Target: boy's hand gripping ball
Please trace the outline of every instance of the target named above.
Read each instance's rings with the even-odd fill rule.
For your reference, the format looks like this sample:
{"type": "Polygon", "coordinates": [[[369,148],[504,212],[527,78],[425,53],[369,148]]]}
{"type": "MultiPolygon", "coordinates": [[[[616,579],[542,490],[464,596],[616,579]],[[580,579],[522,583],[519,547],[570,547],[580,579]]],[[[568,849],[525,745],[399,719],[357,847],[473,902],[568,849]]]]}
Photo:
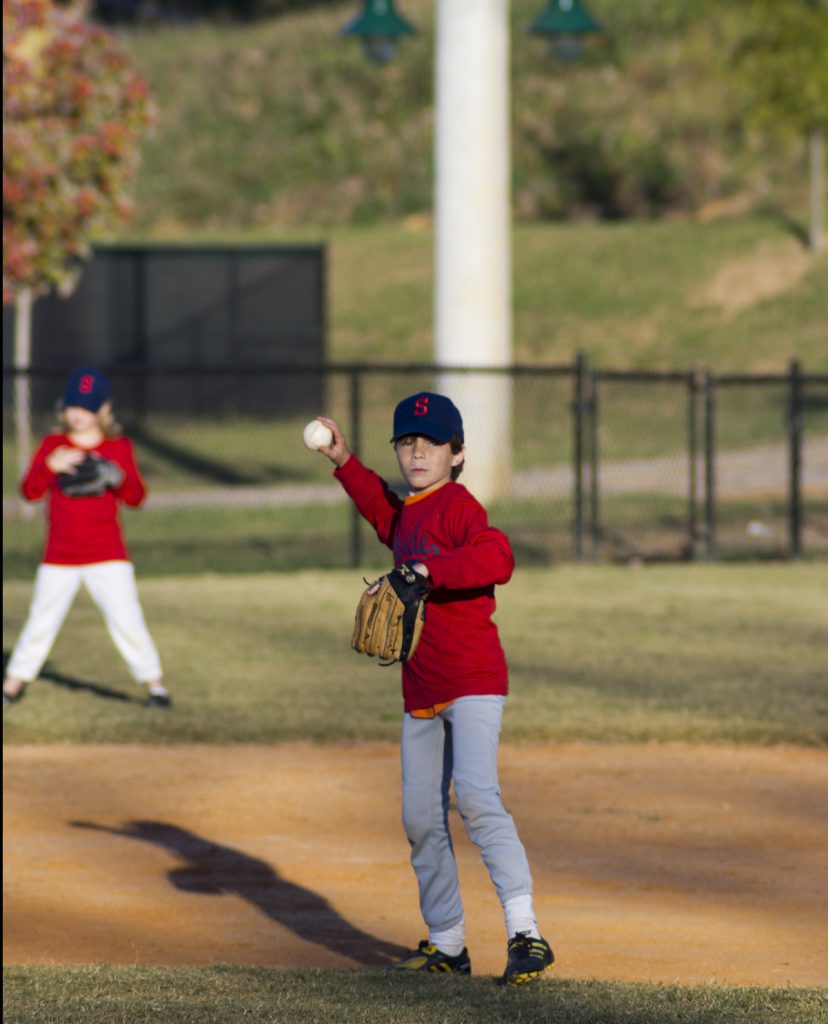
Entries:
{"type": "Polygon", "coordinates": [[[305,426],[303,433],[303,439],[305,446],[312,450],[317,450],[323,447],[329,447],[333,442],[333,434],[329,427],[317,420],[313,420],[305,426]]]}

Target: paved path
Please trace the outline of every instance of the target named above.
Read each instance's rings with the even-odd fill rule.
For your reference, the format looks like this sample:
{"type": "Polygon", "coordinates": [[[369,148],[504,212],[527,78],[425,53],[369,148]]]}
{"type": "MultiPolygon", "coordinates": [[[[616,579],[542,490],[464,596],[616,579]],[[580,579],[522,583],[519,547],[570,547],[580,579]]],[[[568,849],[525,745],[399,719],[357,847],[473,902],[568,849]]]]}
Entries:
{"type": "MultiPolygon", "coordinates": [[[[786,493],[788,485],[788,451],[785,445],[767,445],[747,450],[721,453],[716,460],[716,493],[721,497],[745,496],[754,493],[786,493]]],[[[651,492],[683,495],[687,493],[689,469],[687,455],[642,460],[627,460],[600,465],[598,482],[600,494],[618,494],[651,492]]],[[[568,494],[573,487],[574,473],[570,467],[558,467],[554,469],[538,469],[515,474],[513,492],[516,497],[525,497],[568,494]]],[[[805,491],[828,490],[828,438],[809,442],[804,449],[802,480],[805,491]]],[[[697,466],[697,493],[703,494],[703,463],[700,457],[697,466]]]]}
{"type": "MultiPolygon", "coordinates": [[[[231,507],[289,507],[346,503],[348,499],[338,484],[320,483],[299,485],[212,487],[189,491],[151,493],[144,509],[231,507]]],[[[788,484],[788,451],[786,445],[765,445],[741,451],[721,452],[716,461],[716,493],[721,498],[786,492],[788,484]]],[[[688,462],[686,455],[647,459],[618,461],[601,465],[599,471],[599,492],[604,495],[649,492],[676,495],[687,494],[688,462]]],[[[564,497],[572,492],[575,474],[569,465],[515,472],[512,493],[515,498],[564,497]]],[[[805,492],[828,492],[828,437],[807,441],[804,447],[802,479],[805,492]]],[[[18,499],[5,497],[3,503],[4,519],[13,518],[22,503],[18,499]]],[[[697,493],[703,494],[703,467],[700,458],[697,473],[697,493]]]]}

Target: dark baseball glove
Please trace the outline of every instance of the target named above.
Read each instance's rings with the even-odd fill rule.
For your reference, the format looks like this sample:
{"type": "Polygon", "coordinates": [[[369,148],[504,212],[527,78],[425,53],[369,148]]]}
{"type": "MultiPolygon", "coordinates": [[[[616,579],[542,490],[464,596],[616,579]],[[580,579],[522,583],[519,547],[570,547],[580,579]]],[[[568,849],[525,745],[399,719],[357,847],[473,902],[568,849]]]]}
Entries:
{"type": "Polygon", "coordinates": [[[425,619],[428,588],[427,578],[404,564],[368,586],[360,599],[356,612],[352,646],[355,651],[380,658],[387,666],[395,661],[404,662],[413,656],[421,635],[425,619]]]}
{"type": "Polygon", "coordinates": [[[58,475],[58,486],[64,494],[71,497],[102,495],[107,489],[118,487],[124,478],[124,472],[117,464],[94,453],[88,452],[72,473],[62,473],[58,475]]]}

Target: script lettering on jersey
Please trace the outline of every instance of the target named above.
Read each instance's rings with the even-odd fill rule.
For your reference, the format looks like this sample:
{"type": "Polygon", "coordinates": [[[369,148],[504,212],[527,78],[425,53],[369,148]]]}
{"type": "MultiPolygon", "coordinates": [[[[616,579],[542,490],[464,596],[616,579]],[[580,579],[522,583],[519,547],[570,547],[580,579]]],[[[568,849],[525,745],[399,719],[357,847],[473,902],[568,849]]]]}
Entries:
{"type": "Polygon", "coordinates": [[[416,526],[412,531],[397,537],[394,544],[394,555],[396,564],[409,561],[414,561],[432,555],[440,555],[440,548],[432,542],[427,532],[421,532],[416,526]]]}

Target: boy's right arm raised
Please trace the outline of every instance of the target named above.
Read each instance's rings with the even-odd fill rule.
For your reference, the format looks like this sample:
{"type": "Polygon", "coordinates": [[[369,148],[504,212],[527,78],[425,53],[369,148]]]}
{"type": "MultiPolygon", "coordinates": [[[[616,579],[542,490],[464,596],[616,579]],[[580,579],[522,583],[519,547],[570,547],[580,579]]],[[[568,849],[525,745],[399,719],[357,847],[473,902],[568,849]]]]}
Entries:
{"type": "Polygon", "coordinates": [[[319,420],[331,429],[333,436],[333,443],[318,450],[336,464],[335,475],[361,514],[375,529],[382,543],[392,546],[397,513],[402,504],[399,498],[378,475],[366,467],[349,450],[344,435],[334,420],[320,416],[319,420]]]}

